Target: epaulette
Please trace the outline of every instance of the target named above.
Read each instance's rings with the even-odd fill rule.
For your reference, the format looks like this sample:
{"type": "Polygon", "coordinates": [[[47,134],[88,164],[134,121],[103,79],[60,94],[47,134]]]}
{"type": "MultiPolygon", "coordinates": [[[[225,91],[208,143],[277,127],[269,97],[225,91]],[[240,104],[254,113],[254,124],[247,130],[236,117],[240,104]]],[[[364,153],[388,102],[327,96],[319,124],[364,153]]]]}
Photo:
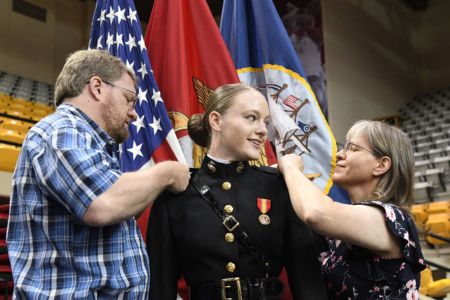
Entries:
{"type": "Polygon", "coordinates": [[[251,167],[257,170],[261,171],[268,174],[275,175],[279,175],[278,170],[277,168],[266,166],[253,166],[251,167]]]}

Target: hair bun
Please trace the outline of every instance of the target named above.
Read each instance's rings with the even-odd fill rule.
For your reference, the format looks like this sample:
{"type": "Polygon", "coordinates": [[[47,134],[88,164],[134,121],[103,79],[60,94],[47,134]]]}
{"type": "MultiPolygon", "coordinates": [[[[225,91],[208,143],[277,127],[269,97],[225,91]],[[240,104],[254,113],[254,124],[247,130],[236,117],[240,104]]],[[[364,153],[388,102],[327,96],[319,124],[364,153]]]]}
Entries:
{"type": "Polygon", "coordinates": [[[198,145],[203,147],[207,147],[208,145],[208,132],[204,118],[204,114],[203,113],[199,113],[197,114],[193,114],[189,119],[187,129],[188,129],[188,133],[191,139],[198,145]]]}

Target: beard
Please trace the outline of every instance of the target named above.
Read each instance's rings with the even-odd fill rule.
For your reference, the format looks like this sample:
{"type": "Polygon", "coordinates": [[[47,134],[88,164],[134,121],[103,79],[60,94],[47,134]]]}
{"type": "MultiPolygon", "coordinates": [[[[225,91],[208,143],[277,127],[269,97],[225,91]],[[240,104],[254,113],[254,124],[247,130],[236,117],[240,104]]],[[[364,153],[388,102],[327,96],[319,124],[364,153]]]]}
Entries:
{"type": "Polygon", "coordinates": [[[117,111],[117,109],[110,100],[109,103],[105,104],[102,108],[101,113],[104,126],[104,129],[116,143],[120,144],[126,141],[129,136],[129,132],[128,128],[124,125],[125,123],[123,117],[121,117],[117,111]]]}

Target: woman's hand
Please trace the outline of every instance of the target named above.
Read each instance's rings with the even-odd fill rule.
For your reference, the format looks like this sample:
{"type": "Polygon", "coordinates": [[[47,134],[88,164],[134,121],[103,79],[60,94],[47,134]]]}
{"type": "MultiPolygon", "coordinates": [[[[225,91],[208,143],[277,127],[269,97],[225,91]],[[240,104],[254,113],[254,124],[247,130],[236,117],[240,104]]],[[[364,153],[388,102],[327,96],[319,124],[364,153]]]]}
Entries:
{"type": "Polygon", "coordinates": [[[304,169],[304,165],[303,160],[299,155],[293,154],[288,154],[284,156],[279,160],[278,168],[279,172],[284,175],[290,170],[294,170],[292,169],[303,171],[304,169]]]}

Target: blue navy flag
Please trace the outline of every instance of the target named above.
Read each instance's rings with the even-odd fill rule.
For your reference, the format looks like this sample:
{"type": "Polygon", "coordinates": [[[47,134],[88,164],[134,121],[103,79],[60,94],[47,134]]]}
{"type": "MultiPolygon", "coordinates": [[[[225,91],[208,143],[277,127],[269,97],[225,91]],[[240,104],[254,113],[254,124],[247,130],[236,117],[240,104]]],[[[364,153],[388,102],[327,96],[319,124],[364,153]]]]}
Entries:
{"type": "Polygon", "coordinates": [[[130,137],[120,146],[122,171],[134,171],[162,160],[175,159],[186,162],[174,131],[159,90],[154,78],[136,9],[132,0],[98,0],[96,6],[93,17],[89,48],[105,50],[121,59],[136,75],[138,79],[138,98],[136,109],[138,117],[129,127],[130,137]]]}
{"type": "MultiPolygon", "coordinates": [[[[262,90],[268,100],[272,121],[269,130],[269,139],[274,143],[278,157],[290,153],[295,153],[302,156],[305,163],[305,173],[314,178],[314,182],[324,193],[329,193],[333,184],[331,179],[336,163],[336,143],[333,135],[321,111],[315,96],[305,77],[300,61],[278,14],[272,0],[224,0],[221,23],[221,33],[228,47],[235,64],[240,80],[262,90]]],[[[333,198],[347,203],[347,199],[338,199],[333,198]]]]}

